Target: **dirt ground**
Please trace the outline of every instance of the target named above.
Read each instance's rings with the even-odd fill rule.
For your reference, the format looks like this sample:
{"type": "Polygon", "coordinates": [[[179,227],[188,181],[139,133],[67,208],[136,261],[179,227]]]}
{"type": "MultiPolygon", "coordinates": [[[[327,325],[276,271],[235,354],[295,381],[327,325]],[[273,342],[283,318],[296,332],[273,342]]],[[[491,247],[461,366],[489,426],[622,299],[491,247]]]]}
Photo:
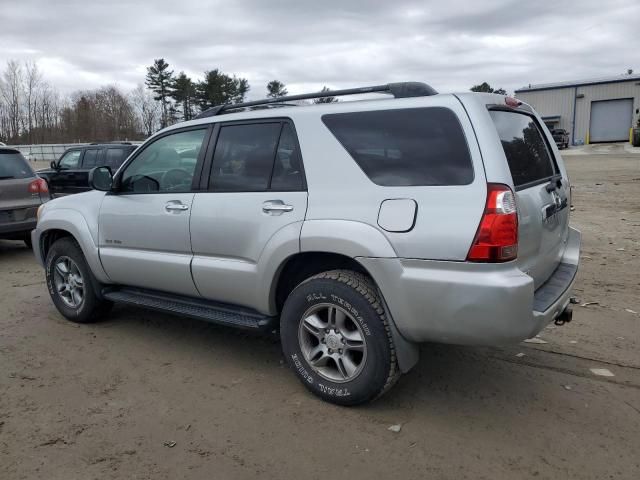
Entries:
{"type": "Polygon", "coordinates": [[[540,336],[546,342],[495,349],[423,345],[419,364],[384,397],[372,405],[355,408],[338,408],[312,397],[284,365],[278,341],[190,320],[119,306],[105,323],[79,326],[65,321],[55,310],[46,291],[43,276],[30,251],[17,242],[0,242],[0,479],[130,479],[361,478],[518,479],[523,478],[640,479],[640,313],[640,155],[617,154],[565,156],[574,187],[572,223],[583,232],[583,257],[575,294],[579,300],[571,325],[545,329],[540,336]],[[614,377],[594,376],[591,368],[608,368],[614,377]],[[399,434],[387,429],[396,424],[403,425],[399,434]]]}

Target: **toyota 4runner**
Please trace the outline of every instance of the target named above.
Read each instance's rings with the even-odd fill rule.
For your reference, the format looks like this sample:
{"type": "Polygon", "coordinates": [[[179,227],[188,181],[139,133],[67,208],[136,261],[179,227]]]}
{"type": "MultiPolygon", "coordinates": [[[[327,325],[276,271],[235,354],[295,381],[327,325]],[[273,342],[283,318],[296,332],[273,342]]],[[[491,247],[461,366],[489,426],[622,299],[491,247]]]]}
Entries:
{"type": "Polygon", "coordinates": [[[578,265],[580,233],[569,226],[570,179],[551,135],[533,108],[511,97],[484,93],[438,94],[428,85],[411,82],[329,92],[331,96],[379,92],[394,98],[295,106],[287,102],[330,95],[319,93],[213,107],[194,120],[166,128],[149,139],[114,173],[107,167],[97,167],[89,173],[93,191],[51,201],[42,207],[32,237],[34,253],[45,269],[48,289],[56,308],[69,320],[83,323],[103,318],[115,301],[247,329],[279,331],[283,350],[290,367],[308,389],[325,400],[344,405],[360,404],[380,396],[417,362],[420,341],[475,345],[500,345],[532,337],[550,322],[562,323],[571,319],[570,296],[578,265]]]}

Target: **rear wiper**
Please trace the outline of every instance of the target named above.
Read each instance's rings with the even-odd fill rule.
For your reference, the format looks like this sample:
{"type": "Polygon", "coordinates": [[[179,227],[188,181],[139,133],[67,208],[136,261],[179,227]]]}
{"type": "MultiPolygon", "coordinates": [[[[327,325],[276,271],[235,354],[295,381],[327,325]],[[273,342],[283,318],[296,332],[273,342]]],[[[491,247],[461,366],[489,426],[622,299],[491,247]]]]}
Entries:
{"type": "Polygon", "coordinates": [[[551,192],[562,186],[562,174],[557,174],[555,175],[549,179],[549,184],[547,184],[545,188],[547,192],[551,192]]]}

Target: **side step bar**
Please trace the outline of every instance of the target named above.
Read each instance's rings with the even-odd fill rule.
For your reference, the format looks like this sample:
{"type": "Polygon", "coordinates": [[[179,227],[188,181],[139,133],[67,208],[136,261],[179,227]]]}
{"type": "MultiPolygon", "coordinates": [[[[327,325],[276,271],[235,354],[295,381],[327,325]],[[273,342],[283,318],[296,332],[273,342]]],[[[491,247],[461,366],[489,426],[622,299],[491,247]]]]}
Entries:
{"type": "Polygon", "coordinates": [[[106,299],[118,303],[123,303],[164,312],[181,316],[185,316],[224,325],[253,330],[268,330],[277,327],[277,317],[266,316],[252,310],[232,305],[219,303],[206,300],[141,289],[123,287],[117,289],[107,288],[102,291],[102,296],[106,299]]]}

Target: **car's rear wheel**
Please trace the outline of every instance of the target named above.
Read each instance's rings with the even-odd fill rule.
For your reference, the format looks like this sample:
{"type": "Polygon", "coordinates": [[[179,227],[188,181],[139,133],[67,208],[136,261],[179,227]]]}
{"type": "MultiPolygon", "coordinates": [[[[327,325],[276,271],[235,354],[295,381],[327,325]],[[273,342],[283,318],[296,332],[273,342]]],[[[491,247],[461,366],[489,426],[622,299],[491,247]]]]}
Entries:
{"type": "Polygon", "coordinates": [[[29,233],[27,233],[23,238],[23,240],[26,246],[30,249],[32,248],[32,244],[31,237],[29,233]]]}
{"type": "Polygon", "coordinates": [[[343,405],[355,405],[373,400],[388,390],[399,376],[391,333],[382,303],[375,288],[368,277],[351,271],[335,270],[316,275],[302,283],[290,294],[285,303],[281,317],[281,337],[283,350],[290,366],[306,387],[316,395],[330,402],[343,405]]]}
{"type": "Polygon", "coordinates": [[[87,323],[98,320],[111,309],[112,303],[102,299],[97,294],[95,281],[78,244],[72,238],[66,237],[56,241],[49,250],[45,264],[47,286],[51,297],[58,311],[67,319],[78,323],[87,323]]]}

